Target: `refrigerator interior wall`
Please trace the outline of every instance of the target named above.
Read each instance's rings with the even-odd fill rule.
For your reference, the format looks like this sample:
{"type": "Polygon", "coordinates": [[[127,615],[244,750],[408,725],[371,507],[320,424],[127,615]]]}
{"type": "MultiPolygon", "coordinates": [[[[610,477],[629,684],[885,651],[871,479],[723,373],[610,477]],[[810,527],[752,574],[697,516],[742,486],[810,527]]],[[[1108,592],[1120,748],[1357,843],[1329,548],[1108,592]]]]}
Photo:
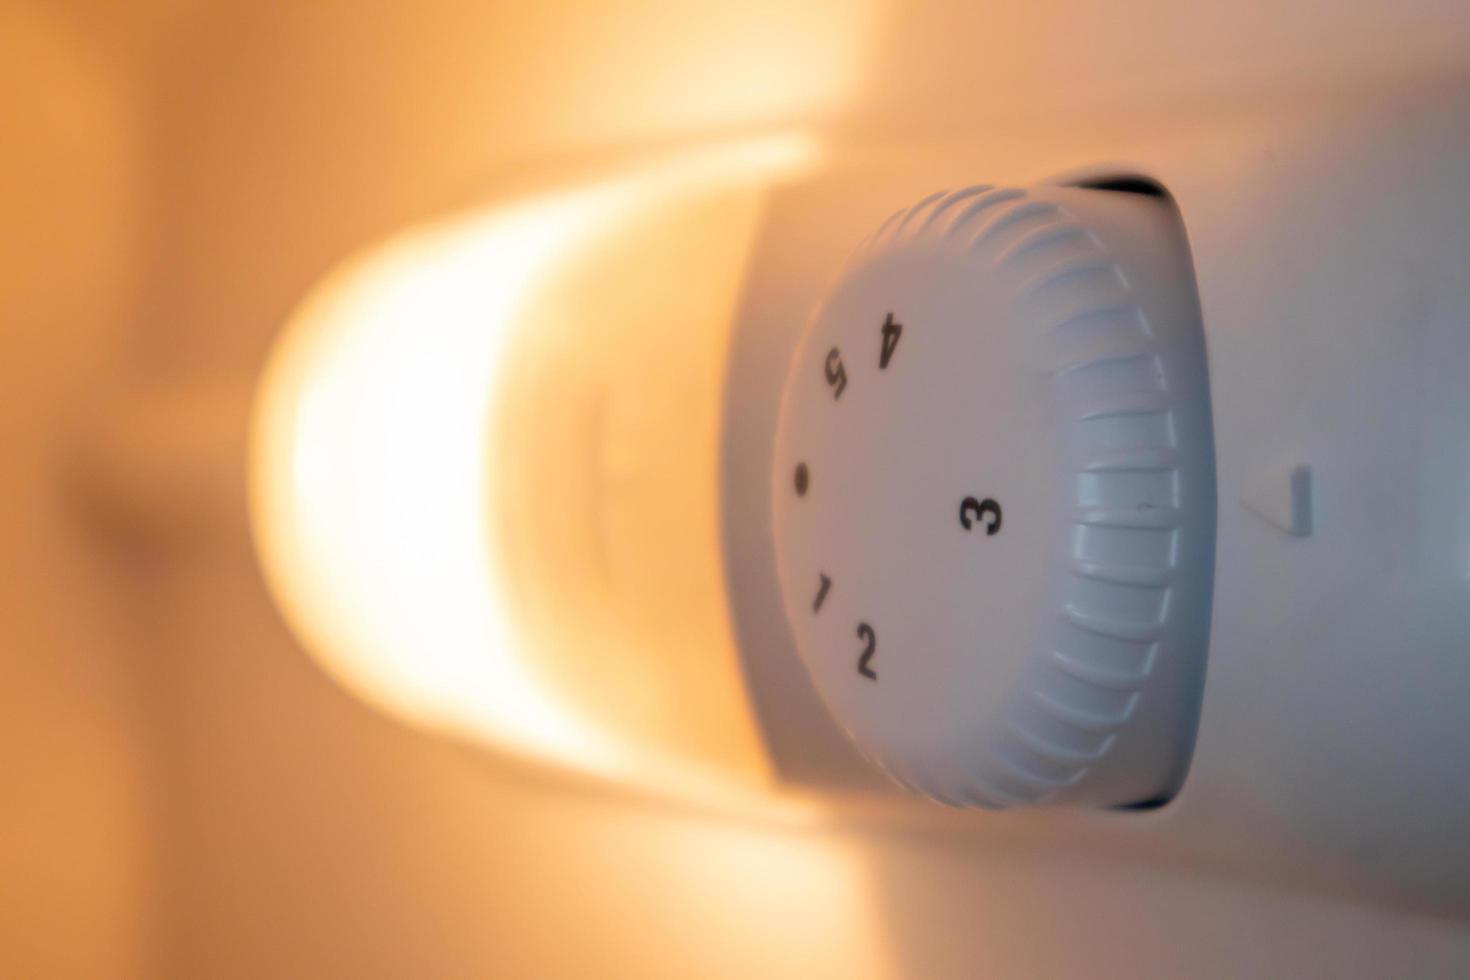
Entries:
{"type": "Polygon", "coordinates": [[[263,586],[244,518],[244,422],[250,391],[274,334],[303,293],[346,254],[412,223],[640,149],[702,135],[801,125],[853,143],[916,146],[970,139],[978,177],[1033,176],[1238,103],[1278,106],[1312,95],[1341,105],[1463,66],[1470,30],[1457,3],[1398,4],[1389,22],[1375,5],[1246,3],[1215,11],[1160,1],[1103,9],[1080,5],[814,4],[505,5],[449,2],[262,4],[19,2],[0,8],[0,269],[3,510],[0,756],[7,796],[0,814],[0,974],[20,976],[386,976],[466,974],[671,976],[1456,975],[1470,951],[1461,911],[1415,893],[1385,895],[1354,879],[1292,885],[1248,869],[1200,875],[1172,847],[1147,856],[1147,822],[1116,850],[1058,834],[955,833],[953,824],[810,815],[777,820],[663,805],[489,758],[407,729],[350,697],[309,660],[283,625],[263,586]],[[128,439],[197,443],[188,463],[145,486],[99,492],[88,432],[140,392],[156,408],[128,439]]]}

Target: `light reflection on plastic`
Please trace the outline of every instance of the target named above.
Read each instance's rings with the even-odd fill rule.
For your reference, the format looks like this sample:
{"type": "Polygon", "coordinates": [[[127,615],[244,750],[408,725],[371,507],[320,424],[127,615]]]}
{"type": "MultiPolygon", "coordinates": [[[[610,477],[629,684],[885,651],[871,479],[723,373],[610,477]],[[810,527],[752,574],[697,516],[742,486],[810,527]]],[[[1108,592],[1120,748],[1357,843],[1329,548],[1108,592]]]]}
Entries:
{"type": "Polygon", "coordinates": [[[251,451],[252,511],[258,550],[275,596],[302,641],[335,676],[363,697],[419,724],[615,778],[658,783],[689,776],[657,771],[667,760],[633,757],[612,733],[599,730],[570,710],[526,667],[504,607],[485,502],[493,491],[484,461],[498,357],[529,293],[568,255],[600,229],[675,192],[785,174],[811,163],[816,150],[805,137],[785,135],[701,149],[590,187],[464,216],[398,237],[328,277],[300,308],[278,343],[256,399],[251,451]]]}

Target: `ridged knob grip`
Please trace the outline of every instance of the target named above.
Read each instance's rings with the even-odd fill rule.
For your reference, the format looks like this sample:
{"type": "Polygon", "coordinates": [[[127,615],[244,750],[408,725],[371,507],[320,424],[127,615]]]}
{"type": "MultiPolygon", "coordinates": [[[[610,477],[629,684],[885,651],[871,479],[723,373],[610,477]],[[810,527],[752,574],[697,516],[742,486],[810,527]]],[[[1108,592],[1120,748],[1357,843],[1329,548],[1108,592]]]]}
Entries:
{"type": "Polygon", "coordinates": [[[851,259],[808,329],[790,367],[777,432],[774,495],[776,547],[785,607],[803,659],[827,705],[861,750],[898,782],[944,803],[990,807],[1051,803],[1115,806],[1166,800],[1182,782],[1192,750],[1207,647],[1214,546],[1215,494],[1208,380],[1197,296],[1184,233],[1170,201],[1155,195],[1071,187],[999,188],[980,186],[932,195],[887,220],[851,259]]]}

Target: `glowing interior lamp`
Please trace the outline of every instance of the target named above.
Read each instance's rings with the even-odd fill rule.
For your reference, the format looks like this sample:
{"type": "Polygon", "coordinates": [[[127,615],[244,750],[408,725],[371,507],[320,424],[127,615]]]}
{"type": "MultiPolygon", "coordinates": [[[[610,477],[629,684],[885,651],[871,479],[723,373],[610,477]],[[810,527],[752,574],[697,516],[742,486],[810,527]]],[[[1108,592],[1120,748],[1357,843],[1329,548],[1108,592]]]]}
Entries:
{"type": "Polygon", "coordinates": [[[781,136],[701,149],[564,192],[474,212],[406,232],[344,264],[312,292],[283,331],[260,385],[253,420],[250,493],[257,546],[271,588],[294,631],[331,674],[362,697],[405,719],[507,751],[645,785],[763,784],[770,770],[747,703],[725,608],[719,555],[716,479],[722,361],[744,257],[761,208],[763,184],[810,164],[815,150],[803,137],[781,136]]]}

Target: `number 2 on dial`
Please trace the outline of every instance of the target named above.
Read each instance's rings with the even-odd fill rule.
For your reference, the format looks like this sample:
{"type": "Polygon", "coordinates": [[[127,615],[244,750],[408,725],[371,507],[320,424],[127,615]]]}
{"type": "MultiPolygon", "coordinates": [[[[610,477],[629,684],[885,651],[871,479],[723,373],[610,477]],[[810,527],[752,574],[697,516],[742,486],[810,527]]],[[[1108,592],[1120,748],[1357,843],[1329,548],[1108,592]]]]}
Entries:
{"type": "Polygon", "coordinates": [[[878,678],[876,671],[871,664],[873,658],[876,652],[876,636],[872,627],[866,623],[859,623],[857,630],[857,637],[865,642],[865,646],[859,657],[857,665],[858,673],[868,679],[876,682],[878,678]]]}

